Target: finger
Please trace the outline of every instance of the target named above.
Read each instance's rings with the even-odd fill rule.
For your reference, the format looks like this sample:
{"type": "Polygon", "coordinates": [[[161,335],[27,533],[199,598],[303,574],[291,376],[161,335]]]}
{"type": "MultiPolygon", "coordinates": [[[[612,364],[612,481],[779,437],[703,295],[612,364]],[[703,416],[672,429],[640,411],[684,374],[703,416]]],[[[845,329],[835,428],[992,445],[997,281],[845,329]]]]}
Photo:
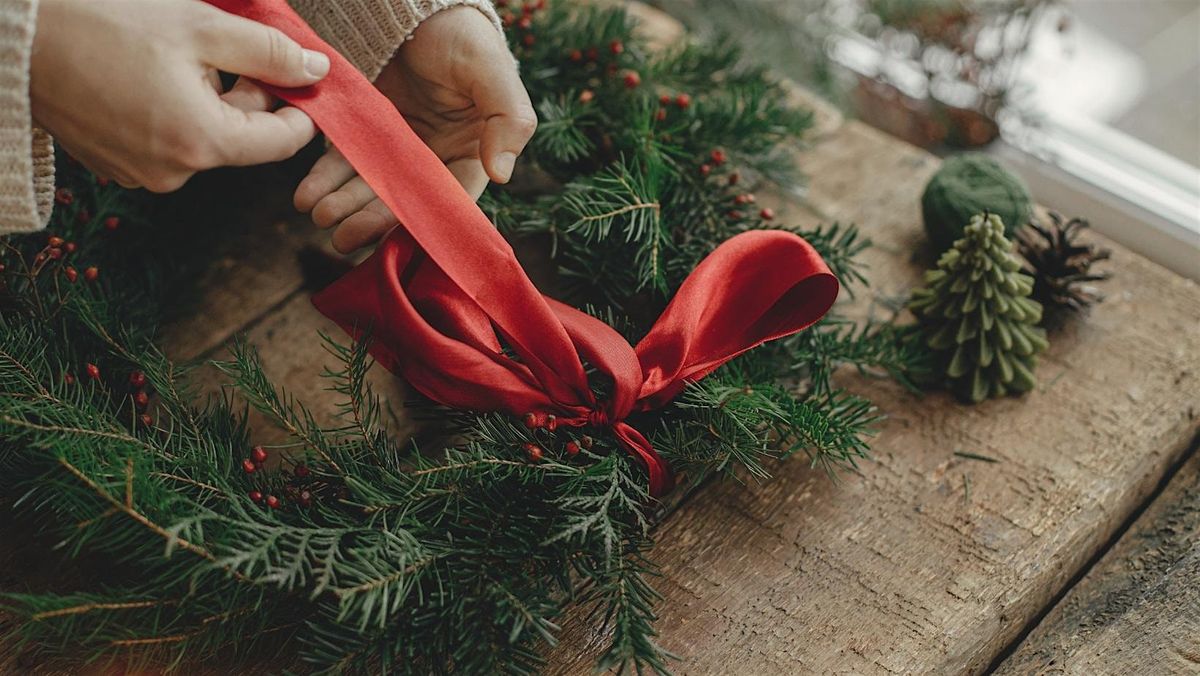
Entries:
{"type": "Polygon", "coordinates": [[[397,220],[382,202],[376,199],[361,210],[347,217],[333,234],[332,243],[335,249],[341,253],[347,254],[376,242],[397,224],[397,220]]]}
{"type": "Polygon", "coordinates": [[[472,86],[471,96],[486,120],[480,143],[480,156],[491,179],[499,183],[507,183],[512,173],[516,158],[522,151],[536,130],[537,118],[528,95],[511,58],[505,54],[503,58],[486,59],[472,86]]]}
{"type": "Polygon", "coordinates": [[[322,79],[329,72],[330,60],[325,54],[304,48],[277,29],[212,8],[206,8],[211,11],[210,19],[200,24],[198,38],[211,66],[230,73],[247,76],[278,86],[295,87],[310,85],[322,79]]]}
{"type": "Polygon", "coordinates": [[[475,158],[471,158],[452,161],[446,165],[465,190],[474,200],[478,200],[488,185],[489,178],[481,162],[475,158]]]}
{"type": "Polygon", "coordinates": [[[355,170],[336,148],[330,148],[313,166],[309,173],[299,184],[294,196],[294,205],[299,212],[310,212],[319,201],[339,188],[356,175],[355,170]]]}
{"type": "Polygon", "coordinates": [[[245,166],[279,161],[292,156],[315,137],[316,127],[308,115],[293,107],[286,107],[273,112],[257,111],[244,111],[223,103],[226,114],[226,124],[221,125],[214,133],[220,165],[245,166]]]}
{"type": "Polygon", "coordinates": [[[312,216],[314,222],[321,228],[327,228],[337,224],[353,214],[363,209],[376,198],[375,194],[362,178],[356,176],[347,182],[337,190],[329,194],[320,200],[313,209],[312,216]]]}
{"type": "Polygon", "coordinates": [[[229,91],[222,94],[220,98],[228,104],[240,110],[248,112],[270,110],[274,103],[274,98],[260,86],[248,77],[240,77],[229,91]]]}

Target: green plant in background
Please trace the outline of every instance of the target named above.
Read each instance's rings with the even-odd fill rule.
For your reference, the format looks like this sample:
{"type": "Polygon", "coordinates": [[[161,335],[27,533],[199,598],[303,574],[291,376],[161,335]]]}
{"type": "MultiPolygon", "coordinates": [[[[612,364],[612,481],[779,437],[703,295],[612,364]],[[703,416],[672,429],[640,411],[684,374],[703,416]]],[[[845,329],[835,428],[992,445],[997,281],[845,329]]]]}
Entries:
{"type": "Polygon", "coordinates": [[[1033,202],[1028,188],[1022,180],[994,159],[981,153],[968,153],[946,159],[927,185],[922,196],[922,212],[925,229],[931,241],[938,252],[948,249],[963,235],[965,226],[978,214],[988,213],[997,215],[1005,226],[1005,237],[1011,237],[1016,230],[1030,221],[1033,214],[1033,202]]]}
{"type": "MultiPolygon", "coordinates": [[[[268,380],[253,349],[237,342],[219,368],[228,386],[223,396],[203,398],[191,383],[192,365],[175,364],[152,343],[164,307],[176,303],[185,246],[128,193],[64,165],[64,188],[49,234],[0,240],[0,492],[15,504],[13,513],[51,535],[90,575],[71,589],[10,589],[1,597],[12,635],[46,652],[177,667],[184,661],[218,660],[223,669],[284,654],[268,671],[294,668],[297,659],[318,672],[525,673],[538,669],[566,605],[579,604],[609,639],[598,666],[665,672],[670,655],[656,644],[651,526],[667,506],[648,499],[644,472],[603,429],[528,429],[520,419],[435,409],[432,432],[455,443],[423,449],[387,429],[388,407],[373,394],[364,377],[371,365],[365,346],[327,345],[342,366],[325,375],[340,398],[337,423],[322,426],[312,410],[268,380]],[[291,437],[283,446],[256,447],[241,400],[291,437]]],[[[848,289],[865,282],[856,257],[867,245],[852,227],[796,228],[755,203],[754,189],[797,176],[787,146],[810,122],[761,68],[747,67],[730,44],[681,46],[651,53],[623,11],[557,6],[505,18],[543,122],[527,153],[524,188],[492,189],[482,204],[506,233],[551,240],[572,302],[589,305],[635,339],[700,258],[732,234],[754,228],[796,229],[818,248],[848,289]]],[[[869,400],[837,388],[832,375],[842,364],[905,380],[925,357],[907,330],[890,324],[856,326],[834,313],[813,329],[746,354],[685,391],[672,406],[637,421],[660,454],[686,479],[682,493],[721,473],[767,476],[774,461],[794,456],[831,471],[861,460],[879,414],[869,400]]]]}
{"type": "Polygon", "coordinates": [[[1033,278],[1020,272],[1021,264],[1011,252],[1013,246],[1004,235],[1004,225],[998,215],[988,214],[975,216],[964,230],[963,237],[941,256],[936,269],[928,271],[925,276],[926,287],[914,291],[909,307],[920,321],[926,345],[935,353],[947,383],[964,400],[977,403],[987,398],[1028,391],[1034,387],[1037,355],[1048,347],[1044,330],[1038,327],[1042,314],[1042,306],[1028,297],[1033,289],[1033,278]]]}

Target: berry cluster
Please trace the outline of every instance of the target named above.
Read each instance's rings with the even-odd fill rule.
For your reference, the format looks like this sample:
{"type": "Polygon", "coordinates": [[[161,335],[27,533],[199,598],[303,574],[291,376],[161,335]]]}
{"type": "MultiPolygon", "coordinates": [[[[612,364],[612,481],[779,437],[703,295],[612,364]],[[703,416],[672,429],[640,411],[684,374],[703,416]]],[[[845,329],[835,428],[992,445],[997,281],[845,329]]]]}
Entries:
{"type": "MultiPolygon", "coordinates": [[[[61,237],[56,235],[50,235],[45,246],[35,254],[32,265],[29,269],[30,277],[38,277],[44,270],[58,269],[64,278],[70,283],[74,284],[80,276],[78,269],[69,263],[69,258],[79,250],[75,242],[65,240],[61,237]]],[[[83,271],[82,276],[86,282],[95,282],[99,277],[99,268],[95,266],[86,266],[83,271]]],[[[58,199],[61,203],[70,204],[71,194],[69,190],[63,188],[58,190],[58,199]]],[[[87,211],[82,209],[76,213],[83,214],[87,211]]]]}
{"type": "MultiPolygon", "coordinates": [[[[544,459],[547,447],[557,446],[558,438],[557,432],[559,425],[556,417],[552,414],[526,413],[522,420],[523,424],[534,436],[534,441],[523,443],[522,447],[526,457],[531,462],[537,462],[544,459]],[[545,432],[540,437],[538,432],[545,432]]],[[[563,452],[570,458],[577,457],[582,450],[591,450],[595,441],[589,436],[583,434],[577,438],[572,435],[563,446],[563,452]]]]}
{"type": "MultiPolygon", "coordinates": [[[[248,491],[247,495],[252,502],[264,505],[271,509],[279,509],[289,500],[300,507],[307,508],[312,504],[314,497],[311,481],[312,473],[310,468],[302,462],[292,464],[290,471],[280,468],[275,477],[275,481],[265,480],[264,483],[272,483],[277,492],[265,485],[248,491]]],[[[266,464],[271,456],[263,446],[256,446],[251,449],[250,455],[242,460],[241,467],[245,474],[262,476],[266,474],[266,464]]]]}
{"type": "MultiPolygon", "coordinates": [[[[137,415],[138,422],[144,427],[149,428],[155,421],[148,411],[151,402],[149,393],[147,389],[147,378],[141,370],[135,370],[130,373],[127,383],[131,393],[130,397],[137,415]]],[[[88,379],[97,383],[103,384],[103,376],[100,368],[96,363],[88,362],[84,364],[84,373],[88,379]]],[[[68,385],[74,385],[77,381],[76,375],[66,371],[63,375],[63,382],[68,385]]]]}
{"type": "Polygon", "coordinates": [[[532,31],[534,14],[546,8],[546,0],[538,0],[523,3],[518,9],[515,3],[511,3],[507,0],[495,0],[495,7],[501,10],[501,19],[505,28],[515,27],[521,31],[521,44],[528,48],[536,44],[536,38],[532,31]]]}
{"type": "MultiPolygon", "coordinates": [[[[739,192],[732,189],[741,182],[741,174],[735,170],[725,175],[725,183],[728,189],[733,191],[732,201],[734,207],[725,213],[728,218],[737,221],[745,219],[746,215],[742,208],[755,204],[756,198],[752,192],[739,192]]],[[[699,165],[698,172],[702,178],[708,179],[717,171],[727,165],[728,157],[724,150],[718,148],[711,151],[707,160],[699,165]]],[[[770,221],[776,217],[773,209],[769,207],[762,207],[758,213],[759,220],[770,221]]]]}

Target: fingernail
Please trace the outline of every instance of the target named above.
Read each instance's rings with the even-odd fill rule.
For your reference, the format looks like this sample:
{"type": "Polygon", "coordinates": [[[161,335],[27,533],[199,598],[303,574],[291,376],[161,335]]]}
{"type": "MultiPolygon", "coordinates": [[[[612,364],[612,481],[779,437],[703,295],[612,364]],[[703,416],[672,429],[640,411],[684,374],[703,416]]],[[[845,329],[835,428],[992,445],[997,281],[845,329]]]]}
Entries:
{"type": "Polygon", "coordinates": [[[494,170],[502,182],[507,182],[511,177],[515,165],[516,155],[511,152],[505,151],[497,154],[494,161],[494,170]]]}
{"type": "Polygon", "coordinates": [[[326,55],[318,51],[305,49],[304,52],[304,69],[309,76],[315,78],[323,78],[328,72],[330,68],[330,60],[326,55]]]}

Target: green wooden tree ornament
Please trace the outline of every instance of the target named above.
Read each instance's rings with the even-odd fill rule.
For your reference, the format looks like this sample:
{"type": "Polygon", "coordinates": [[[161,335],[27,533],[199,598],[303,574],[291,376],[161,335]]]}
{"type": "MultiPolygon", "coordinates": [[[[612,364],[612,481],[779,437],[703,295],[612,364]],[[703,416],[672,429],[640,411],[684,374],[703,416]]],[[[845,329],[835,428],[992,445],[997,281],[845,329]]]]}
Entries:
{"type": "Polygon", "coordinates": [[[1033,289],[1033,278],[1020,272],[1020,265],[1004,232],[1004,225],[1000,217],[990,214],[975,216],[965,228],[963,237],[941,256],[935,269],[925,272],[926,287],[915,291],[909,306],[921,322],[924,341],[937,357],[949,386],[964,400],[977,403],[987,398],[1028,391],[1036,384],[1034,373],[1038,354],[1048,346],[1044,330],[1038,327],[1042,314],[1042,305],[1028,297],[1033,289]]]}

